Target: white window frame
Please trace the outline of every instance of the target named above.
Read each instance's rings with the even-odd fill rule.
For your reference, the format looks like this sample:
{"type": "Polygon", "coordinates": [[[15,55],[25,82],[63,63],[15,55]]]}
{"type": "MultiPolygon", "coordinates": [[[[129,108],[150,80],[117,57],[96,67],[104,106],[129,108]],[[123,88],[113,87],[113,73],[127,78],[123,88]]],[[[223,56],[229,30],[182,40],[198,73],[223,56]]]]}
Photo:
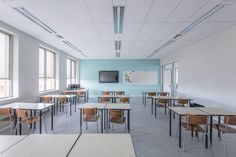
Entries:
{"type": "Polygon", "coordinates": [[[39,52],[41,48],[44,52],[44,73],[43,75],[45,76],[41,77],[39,75],[39,80],[42,79],[44,79],[44,90],[40,90],[39,88],[39,92],[44,92],[56,90],[56,53],[51,50],[41,46],[39,48],[39,52]],[[53,54],[53,77],[47,77],[47,50],[48,52],[53,54]],[[46,80],[48,79],[54,79],[54,83],[53,87],[54,85],[53,89],[51,89],[47,90],[47,84],[46,80]]]}
{"type": "Polygon", "coordinates": [[[12,80],[13,76],[13,67],[12,69],[13,65],[13,35],[10,34],[4,31],[0,30],[0,34],[1,33],[8,36],[9,38],[9,61],[8,68],[9,72],[8,73],[8,77],[6,78],[0,78],[0,80],[8,80],[9,82],[9,89],[8,96],[4,97],[0,97],[0,100],[9,98],[13,97],[13,80],[12,82],[13,78],[12,80]]]}
{"type": "MultiPolygon", "coordinates": [[[[67,58],[66,62],[66,64],[69,59],[70,65],[70,69],[69,67],[70,72],[70,76],[69,77],[68,76],[66,80],[67,82],[66,81],[67,86],[70,84],[75,84],[77,82],[76,79],[76,73],[77,75],[76,70],[76,64],[77,64],[76,60],[69,58],[67,58]],[[72,62],[74,62],[74,77],[72,75],[72,62]],[[72,82],[74,78],[75,81],[76,82],[72,82]],[[69,79],[69,83],[68,81],[69,79]]],[[[67,70],[66,77],[68,72],[67,70]]]]}

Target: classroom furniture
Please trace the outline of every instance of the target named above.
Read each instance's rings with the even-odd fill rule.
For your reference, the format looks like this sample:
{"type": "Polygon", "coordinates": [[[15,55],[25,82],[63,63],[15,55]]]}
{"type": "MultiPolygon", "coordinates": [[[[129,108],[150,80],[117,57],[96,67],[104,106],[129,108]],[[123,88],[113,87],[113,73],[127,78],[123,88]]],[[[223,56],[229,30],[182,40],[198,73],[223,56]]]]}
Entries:
{"type": "Polygon", "coordinates": [[[119,100],[120,103],[130,103],[130,97],[120,97],[119,100]]]}
{"type": "Polygon", "coordinates": [[[4,152],[5,151],[19,142],[27,136],[22,135],[18,136],[20,135],[16,136],[12,135],[0,135],[0,154],[4,152]]]}
{"type": "Polygon", "coordinates": [[[103,117],[104,113],[104,110],[106,106],[106,104],[102,103],[86,103],[84,104],[80,106],[79,105],[80,113],[80,132],[82,132],[83,116],[82,118],[83,112],[83,110],[86,109],[91,108],[95,108],[100,111],[101,119],[100,117],[101,127],[101,133],[103,133],[104,123],[104,115],[103,117]]]}
{"type": "MultiPolygon", "coordinates": [[[[51,97],[52,101],[53,102],[54,102],[57,108],[57,113],[58,113],[59,103],[59,99],[61,96],[66,97],[67,101],[71,102],[69,103],[70,107],[70,115],[72,115],[72,107],[73,101],[75,105],[75,109],[74,109],[76,113],[76,109],[77,101],[76,95],[44,95],[46,96],[41,96],[40,98],[40,102],[44,102],[43,101],[45,98],[50,100],[51,97]]],[[[56,108],[54,108],[54,113],[55,115],[55,110],[56,108]]]]}
{"type": "Polygon", "coordinates": [[[9,134],[12,134],[13,129],[14,125],[14,121],[15,117],[13,113],[11,108],[7,107],[8,108],[0,108],[0,118],[1,116],[0,122],[0,126],[5,126],[10,125],[11,129],[8,131],[10,131],[9,134]]]}
{"type": "Polygon", "coordinates": [[[227,149],[226,145],[225,134],[229,134],[236,133],[236,129],[231,126],[236,126],[236,116],[224,116],[224,121],[223,123],[215,124],[214,127],[216,129],[222,133],[222,134],[224,145],[225,156],[227,157],[228,156],[227,153],[227,149]]]}
{"type": "Polygon", "coordinates": [[[181,122],[181,124],[184,129],[184,136],[183,147],[183,151],[185,151],[186,147],[186,140],[187,142],[186,138],[187,132],[191,131],[192,133],[195,132],[197,133],[197,136],[199,132],[203,133],[203,137],[205,136],[207,132],[207,128],[208,116],[203,116],[187,114],[185,117],[185,120],[181,122]]]}
{"type": "Polygon", "coordinates": [[[79,97],[83,97],[84,98],[84,102],[88,102],[89,96],[89,90],[87,89],[78,89],[74,90],[66,90],[62,92],[63,94],[68,95],[66,94],[70,93],[70,95],[77,95],[78,99],[76,100],[79,100],[79,97]]]}
{"type": "Polygon", "coordinates": [[[113,91],[114,95],[125,95],[125,91],[113,91]]]}
{"type": "MultiPolygon", "coordinates": [[[[105,108],[107,111],[106,113],[108,114],[106,115],[107,117],[109,116],[108,113],[110,110],[117,110],[121,111],[119,110],[126,111],[127,113],[127,125],[128,133],[130,133],[130,114],[131,108],[130,104],[114,103],[111,103],[107,104],[105,108]]],[[[107,119],[106,125],[107,124],[106,126],[108,126],[108,118],[107,119]]],[[[106,127],[107,129],[109,128],[107,127],[106,127]]]]}
{"type": "Polygon", "coordinates": [[[102,91],[102,95],[112,95],[113,93],[113,91],[102,91]]]}
{"type": "MultiPolygon", "coordinates": [[[[70,105],[70,110],[71,112],[71,104],[68,100],[66,96],[62,95],[58,97],[58,103],[60,107],[61,110],[62,108],[63,112],[65,108],[66,109],[65,113],[66,111],[66,116],[67,118],[68,108],[70,105]]],[[[72,113],[72,112],[69,113],[73,114],[72,113]]]]}
{"type": "Polygon", "coordinates": [[[130,98],[130,96],[126,95],[101,95],[97,97],[98,103],[101,102],[101,98],[105,99],[105,97],[108,101],[109,100],[109,102],[107,101],[106,103],[108,103],[110,102],[110,98],[112,103],[116,103],[116,100],[122,98],[126,98],[126,97],[130,98]]]}
{"type": "MultiPolygon", "coordinates": [[[[54,111],[53,113],[54,109],[54,104],[52,103],[30,103],[20,102],[16,102],[18,103],[13,103],[5,105],[0,106],[0,108],[4,108],[9,107],[15,110],[29,110],[30,112],[30,116],[36,116],[36,113],[38,110],[39,114],[39,132],[41,135],[42,131],[42,114],[43,110],[51,108],[51,130],[53,130],[53,121],[54,111]]],[[[21,135],[21,123],[19,126],[19,132],[21,135]]],[[[36,127],[36,125],[33,126],[36,127]]]]}
{"type": "Polygon", "coordinates": [[[97,133],[98,131],[98,124],[97,120],[98,121],[100,117],[101,116],[97,114],[97,108],[84,108],[83,111],[83,121],[86,122],[86,129],[88,129],[88,122],[96,122],[97,126],[97,133]]]}
{"type": "Polygon", "coordinates": [[[157,96],[159,92],[151,91],[143,91],[142,94],[142,102],[144,105],[145,106],[146,106],[146,102],[148,94],[151,93],[155,93],[157,96]]]}
{"type": "Polygon", "coordinates": [[[157,107],[162,108],[166,109],[165,110],[165,116],[167,114],[167,110],[168,104],[169,103],[168,100],[169,99],[162,98],[158,99],[155,101],[155,106],[154,104],[155,110],[154,114],[155,112],[155,119],[157,116],[157,111],[156,113],[157,107]]]}
{"type": "Polygon", "coordinates": [[[95,156],[100,157],[135,157],[136,155],[134,149],[133,143],[130,134],[82,134],[79,139],[76,143],[74,147],[69,154],[68,157],[91,157],[95,156]]]}
{"type": "Polygon", "coordinates": [[[186,107],[188,107],[190,103],[188,102],[191,100],[183,98],[179,98],[177,101],[177,105],[176,103],[175,106],[186,107]]]}
{"type": "Polygon", "coordinates": [[[76,143],[80,135],[78,134],[40,134],[42,135],[36,134],[32,134],[27,136],[19,142],[15,144],[8,149],[0,155],[2,157],[53,157],[66,157],[75,143],[76,143]]]}
{"type": "MultiPolygon", "coordinates": [[[[100,102],[103,103],[110,103],[112,101],[110,99],[112,98],[108,97],[106,96],[108,95],[104,95],[100,97],[100,102]]],[[[98,101],[99,103],[99,100],[98,101]]]]}
{"type": "Polygon", "coordinates": [[[169,96],[169,92],[159,92],[159,96],[169,96]]]}
{"type": "MultiPolygon", "coordinates": [[[[181,149],[182,145],[182,130],[181,128],[182,116],[184,116],[188,114],[194,115],[197,116],[208,116],[208,114],[207,113],[192,107],[169,107],[169,112],[170,110],[169,116],[170,114],[169,121],[169,136],[172,136],[172,112],[178,115],[179,115],[179,122],[178,126],[179,130],[179,146],[181,149]]],[[[205,141],[207,141],[207,138],[209,137],[206,137],[205,141]]]]}
{"type": "MultiPolygon", "coordinates": [[[[112,125],[112,131],[113,129],[113,124],[122,124],[122,125],[125,124],[125,120],[124,111],[122,110],[109,110],[109,123],[111,123],[112,125]]],[[[126,124],[125,126],[125,131],[126,129],[126,124]]]]}

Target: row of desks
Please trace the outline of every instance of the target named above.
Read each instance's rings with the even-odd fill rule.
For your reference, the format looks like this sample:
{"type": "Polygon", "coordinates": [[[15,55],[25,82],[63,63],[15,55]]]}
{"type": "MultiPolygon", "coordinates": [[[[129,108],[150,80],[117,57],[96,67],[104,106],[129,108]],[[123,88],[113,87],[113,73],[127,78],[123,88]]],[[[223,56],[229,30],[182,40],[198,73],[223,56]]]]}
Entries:
{"type": "MultiPolygon", "coordinates": [[[[184,116],[187,114],[203,116],[209,116],[210,130],[209,129],[210,142],[211,146],[212,144],[212,132],[213,120],[213,116],[218,116],[218,122],[219,124],[221,120],[220,117],[222,116],[229,115],[236,115],[236,113],[233,112],[225,109],[224,108],[210,107],[169,107],[170,112],[169,117],[170,115],[169,122],[169,136],[173,135],[172,134],[172,112],[178,115],[179,115],[179,146],[180,148],[182,144],[181,141],[182,138],[181,133],[182,135],[181,130],[182,130],[181,127],[182,116],[184,116]]],[[[205,147],[207,148],[208,146],[208,137],[206,133],[205,147]]],[[[218,136],[220,135],[218,132],[218,136]]]]}
{"type": "Polygon", "coordinates": [[[97,99],[98,104],[100,102],[102,101],[100,101],[102,97],[104,98],[108,98],[112,100],[112,103],[116,103],[116,100],[119,98],[130,98],[130,96],[128,95],[101,95],[97,97],[98,101],[97,99]]]}
{"type": "Polygon", "coordinates": [[[44,135],[33,134],[26,136],[10,136],[4,135],[0,136],[0,157],[33,157],[31,156],[38,157],[90,157],[94,156],[99,157],[136,157],[135,153],[132,140],[130,134],[79,134],[81,135],[75,134],[51,134],[44,135]]]}
{"type": "Polygon", "coordinates": [[[104,127],[107,128],[107,126],[103,125],[108,123],[108,110],[122,110],[127,111],[127,127],[129,134],[130,132],[130,115],[131,105],[129,104],[121,103],[112,103],[108,104],[102,103],[86,103],[80,106],[79,105],[80,113],[80,131],[82,132],[83,115],[83,109],[90,108],[96,108],[100,111],[101,115],[101,133],[103,133],[103,129],[104,127]],[[104,118],[104,111],[106,116],[104,118]]]}

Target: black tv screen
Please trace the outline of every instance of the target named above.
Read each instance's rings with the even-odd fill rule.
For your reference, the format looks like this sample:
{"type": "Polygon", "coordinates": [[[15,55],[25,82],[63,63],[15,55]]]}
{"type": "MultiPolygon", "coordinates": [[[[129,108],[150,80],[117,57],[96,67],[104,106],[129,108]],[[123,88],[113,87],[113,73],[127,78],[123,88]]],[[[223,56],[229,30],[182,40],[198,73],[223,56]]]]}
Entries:
{"type": "Polygon", "coordinates": [[[99,71],[99,82],[102,83],[118,83],[118,71],[99,71]]]}

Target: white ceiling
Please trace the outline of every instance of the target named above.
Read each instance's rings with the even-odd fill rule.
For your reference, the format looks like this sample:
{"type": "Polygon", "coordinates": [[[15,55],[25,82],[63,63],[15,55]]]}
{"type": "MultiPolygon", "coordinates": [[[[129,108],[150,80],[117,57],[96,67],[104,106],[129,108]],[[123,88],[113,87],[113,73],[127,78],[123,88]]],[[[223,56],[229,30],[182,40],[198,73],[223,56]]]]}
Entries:
{"type": "MultiPolygon", "coordinates": [[[[81,50],[88,57],[85,59],[98,59],[115,58],[114,29],[113,21],[112,0],[2,0],[0,3],[0,20],[58,48],[78,58],[85,58],[76,51],[65,45],[58,39],[41,28],[15,11],[10,7],[24,7],[34,15],[61,35],[67,40],[81,50]]],[[[134,59],[145,58],[164,43],[169,40],[194,21],[200,17],[223,0],[125,0],[125,10],[123,31],[122,36],[121,59],[134,59]]],[[[183,37],[168,47],[157,53],[151,58],[160,58],[181,49],[185,48],[218,32],[228,28],[236,24],[236,3],[233,3],[217,13],[213,16],[183,37]]]]}

